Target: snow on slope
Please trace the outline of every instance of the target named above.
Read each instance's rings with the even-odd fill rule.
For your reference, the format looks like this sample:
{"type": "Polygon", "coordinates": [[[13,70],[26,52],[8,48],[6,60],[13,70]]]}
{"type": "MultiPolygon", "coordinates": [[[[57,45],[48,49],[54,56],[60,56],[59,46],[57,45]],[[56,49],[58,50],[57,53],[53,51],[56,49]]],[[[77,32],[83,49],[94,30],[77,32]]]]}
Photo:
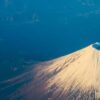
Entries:
{"type": "Polygon", "coordinates": [[[75,52],[66,56],[61,57],[41,64],[38,64],[35,70],[31,72],[34,72],[35,76],[33,80],[11,95],[10,98],[14,98],[13,99],[18,97],[18,95],[26,100],[98,100],[98,99],[100,95],[100,76],[99,78],[100,72],[100,55],[99,44],[97,43],[75,52]]]}
{"type": "MultiPolygon", "coordinates": [[[[69,55],[56,59],[51,62],[53,63],[49,65],[49,64],[45,66],[41,69],[37,70],[37,76],[40,80],[41,77],[43,78],[41,80],[47,78],[45,77],[49,76],[44,83],[46,84],[45,87],[45,91],[47,91],[51,89],[49,88],[55,87],[55,89],[53,91],[51,98],[63,100],[91,100],[95,98],[97,96],[94,96],[100,92],[100,85],[99,87],[100,81],[100,76],[99,78],[100,70],[100,51],[92,46],[94,46],[95,45],[91,45],[83,49],[69,55]],[[85,94],[86,92],[86,98],[85,96],[83,98],[83,94],[84,96],[85,94]],[[74,97],[75,96],[77,97],[74,97]]],[[[51,90],[52,92],[52,89],[51,90]]]]}

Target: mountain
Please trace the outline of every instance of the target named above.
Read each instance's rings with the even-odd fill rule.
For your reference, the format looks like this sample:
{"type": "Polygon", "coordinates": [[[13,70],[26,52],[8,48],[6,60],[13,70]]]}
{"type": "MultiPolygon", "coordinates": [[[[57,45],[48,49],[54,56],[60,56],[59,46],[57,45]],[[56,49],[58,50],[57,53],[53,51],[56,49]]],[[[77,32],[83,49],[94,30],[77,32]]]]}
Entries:
{"type": "Polygon", "coordinates": [[[95,97],[99,98],[100,88],[99,86],[100,82],[99,72],[100,70],[100,53],[99,48],[100,50],[100,45],[99,43],[95,43],[95,44],[89,46],[85,48],[63,57],[56,59],[50,62],[45,66],[41,69],[41,68],[36,71],[38,72],[37,76],[39,79],[44,80],[43,84],[44,86],[44,90],[46,94],[48,90],[50,94],[49,98],[53,99],[54,100],[94,100],[95,97]],[[50,63],[52,62],[52,64],[50,63]]]}
{"type": "Polygon", "coordinates": [[[37,64],[35,68],[29,72],[19,77],[17,77],[6,82],[4,83],[14,84],[18,85],[20,83],[22,84],[24,81],[24,85],[23,85],[18,89],[7,97],[8,98],[9,98],[12,100],[54,100],[96,100],[100,99],[100,85],[99,87],[100,81],[100,76],[99,78],[100,70],[100,43],[96,43],[70,54],[53,60],[37,64]],[[28,79],[31,77],[32,77],[30,80],[28,79]],[[27,85],[26,83],[27,81],[27,85]]]}

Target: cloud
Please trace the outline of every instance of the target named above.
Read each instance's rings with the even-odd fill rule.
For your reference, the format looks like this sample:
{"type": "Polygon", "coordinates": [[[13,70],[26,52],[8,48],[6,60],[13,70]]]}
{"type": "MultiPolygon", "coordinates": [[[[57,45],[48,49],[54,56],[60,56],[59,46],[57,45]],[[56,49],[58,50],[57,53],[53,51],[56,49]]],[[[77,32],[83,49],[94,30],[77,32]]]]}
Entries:
{"type": "Polygon", "coordinates": [[[38,19],[34,19],[36,20],[29,20],[22,23],[24,24],[32,24],[39,23],[41,21],[38,19]]]}
{"type": "Polygon", "coordinates": [[[87,6],[95,6],[95,4],[94,0],[77,0],[82,4],[80,5],[87,6]]]}
{"type": "Polygon", "coordinates": [[[39,16],[34,13],[31,18],[26,20],[26,21],[23,22],[23,24],[33,24],[41,22],[40,21],[39,17],[37,17],[39,16]]]}
{"type": "Polygon", "coordinates": [[[97,10],[84,13],[79,13],[78,16],[83,17],[88,17],[92,15],[100,15],[100,9],[97,10]]]}
{"type": "Polygon", "coordinates": [[[11,4],[11,0],[5,0],[5,7],[7,7],[11,4]]]}
{"type": "Polygon", "coordinates": [[[13,22],[14,20],[14,16],[0,16],[0,22],[13,22]]]}

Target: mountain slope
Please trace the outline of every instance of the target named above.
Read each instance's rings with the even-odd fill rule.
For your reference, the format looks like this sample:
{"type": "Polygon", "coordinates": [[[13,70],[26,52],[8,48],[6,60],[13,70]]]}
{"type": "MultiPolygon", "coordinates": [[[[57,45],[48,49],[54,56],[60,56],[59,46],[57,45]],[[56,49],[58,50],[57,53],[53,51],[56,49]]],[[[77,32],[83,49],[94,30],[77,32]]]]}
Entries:
{"type": "Polygon", "coordinates": [[[68,55],[62,57],[46,62],[38,64],[35,69],[29,72],[24,76],[20,77],[20,79],[18,78],[11,80],[8,81],[12,84],[16,83],[16,84],[24,82],[22,80],[26,81],[27,80],[31,77],[34,76],[28,83],[21,87],[10,95],[8,95],[8,99],[9,98],[12,100],[17,100],[16,98],[23,100],[93,100],[97,99],[98,100],[100,95],[100,85],[99,87],[100,81],[100,76],[99,78],[100,70],[100,49],[99,51],[100,44],[96,43],[85,48],[68,55]],[[30,75],[29,77],[25,77],[28,75],[30,75]]]}
{"type": "Polygon", "coordinates": [[[37,70],[38,74],[37,75],[38,78],[37,79],[41,77],[41,80],[45,79],[47,80],[43,83],[47,84],[45,86],[45,91],[53,91],[51,96],[50,97],[50,98],[54,98],[54,100],[62,100],[63,97],[63,100],[88,100],[86,99],[90,100],[94,99],[96,94],[95,91],[97,91],[97,94],[100,90],[99,87],[100,79],[99,75],[100,67],[100,51],[93,47],[93,45],[91,45],[83,49],[71,54],[60,58],[52,61],[52,64],[49,64],[44,67],[41,69],[37,70]],[[47,75],[49,77],[46,79],[47,75]],[[52,87],[56,87],[52,89],[51,89],[52,87]]]}

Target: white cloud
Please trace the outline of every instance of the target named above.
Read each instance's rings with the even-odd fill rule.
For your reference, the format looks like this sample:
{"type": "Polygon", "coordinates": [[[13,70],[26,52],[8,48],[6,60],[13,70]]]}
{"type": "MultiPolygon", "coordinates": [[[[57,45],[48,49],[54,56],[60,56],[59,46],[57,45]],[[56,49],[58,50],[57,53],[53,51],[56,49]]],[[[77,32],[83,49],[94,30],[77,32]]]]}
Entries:
{"type": "Polygon", "coordinates": [[[29,24],[29,23],[32,24],[33,22],[33,24],[41,22],[40,21],[40,20],[38,16],[37,14],[36,16],[35,12],[32,16],[32,18],[24,22],[24,23],[29,24]]]}
{"type": "Polygon", "coordinates": [[[38,19],[34,19],[36,20],[28,20],[22,23],[25,24],[32,24],[39,23],[41,21],[38,19]]]}
{"type": "Polygon", "coordinates": [[[88,17],[92,15],[99,15],[100,13],[100,9],[98,10],[92,11],[84,13],[79,13],[78,16],[79,16],[82,17],[80,16],[84,17],[88,17]]]}
{"type": "Polygon", "coordinates": [[[82,4],[80,5],[87,6],[95,6],[95,4],[94,0],[77,0],[82,4]]]}
{"type": "Polygon", "coordinates": [[[14,21],[14,17],[12,16],[0,16],[0,21],[3,22],[13,22],[14,21]]]}
{"type": "Polygon", "coordinates": [[[11,0],[5,0],[5,7],[7,7],[11,4],[11,0]]]}

